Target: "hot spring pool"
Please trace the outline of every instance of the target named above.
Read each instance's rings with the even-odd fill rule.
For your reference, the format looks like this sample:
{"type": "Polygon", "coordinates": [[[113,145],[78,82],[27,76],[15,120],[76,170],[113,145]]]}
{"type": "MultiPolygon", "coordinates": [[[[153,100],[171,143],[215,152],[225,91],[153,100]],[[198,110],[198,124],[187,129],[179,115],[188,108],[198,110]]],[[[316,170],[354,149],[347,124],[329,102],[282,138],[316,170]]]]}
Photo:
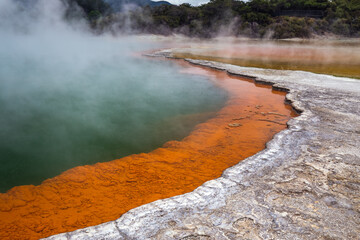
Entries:
{"type": "Polygon", "coordinates": [[[53,177],[68,169],[76,166],[108,161],[132,154],[151,151],[169,140],[179,140],[186,136],[196,124],[212,116],[226,102],[226,92],[215,87],[206,77],[180,73],[180,66],[172,62],[145,58],[133,55],[133,53],[156,47],[155,45],[129,38],[114,39],[110,37],[92,37],[84,42],[81,36],[71,36],[71,41],[58,40],[54,35],[49,34],[41,37],[6,35],[0,51],[0,191],[4,192],[17,185],[38,184],[48,178],[53,177]]]}

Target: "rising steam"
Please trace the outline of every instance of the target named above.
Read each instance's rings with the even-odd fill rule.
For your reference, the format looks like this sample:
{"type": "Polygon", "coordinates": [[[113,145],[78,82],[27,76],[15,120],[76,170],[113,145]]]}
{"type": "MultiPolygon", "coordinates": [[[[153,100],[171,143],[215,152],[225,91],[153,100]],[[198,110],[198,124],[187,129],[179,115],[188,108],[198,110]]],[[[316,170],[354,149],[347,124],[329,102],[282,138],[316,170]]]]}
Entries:
{"type": "Polygon", "coordinates": [[[180,67],[170,62],[161,62],[134,56],[134,52],[139,52],[159,47],[159,44],[139,37],[120,36],[116,37],[108,34],[97,36],[92,34],[85,20],[65,22],[67,5],[57,0],[20,1],[2,0],[0,4],[0,33],[1,37],[0,54],[0,172],[1,180],[0,191],[4,191],[15,185],[30,184],[38,184],[43,180],[56,175],[67,169],[75,166],[110,160],[134,153],[149,151],[172,139],[182,139],[200,119],[194,119],[190,125],[181,120],[183,116],[200,112],[215,112],[224,102],[226,96],[202,76],[185,76],[179,73],[180,67]]]}

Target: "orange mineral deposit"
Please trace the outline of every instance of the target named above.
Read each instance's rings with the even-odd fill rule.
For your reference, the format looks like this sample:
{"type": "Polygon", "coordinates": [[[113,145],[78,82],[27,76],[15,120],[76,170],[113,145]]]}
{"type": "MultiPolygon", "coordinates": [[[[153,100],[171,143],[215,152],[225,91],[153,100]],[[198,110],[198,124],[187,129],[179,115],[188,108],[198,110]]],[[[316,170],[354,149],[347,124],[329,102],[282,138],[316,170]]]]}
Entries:
{"type": "Polygon", "coordinates": [[[76,167],[67,171],[56,177],[47,180],[37,187],[32,185],[15,187],[6,193],[0,195],[0,239],[36,239],[93,225],[117,219],[124,213],[133,208],[156,200],[181,194],[192,191],[206,181],[219,177],[225,169],[265,148],[265,143],[271,139],[273,135],[286,127],[286,122],[295,114],[290,107],[284,104],[284,92],[274,91],[268,86],[257,86],[251,81],[229,76],[226,73],[183,64],[185,74],[202,74],[208,76],[214,83],[228,91],[229,98],[226,104],[214,117],[203,123],[196,126],[189,136],[180,141],[168,141],[164,146],[149,153],[137,154],[108,162],[87,166],[76,167]]]}

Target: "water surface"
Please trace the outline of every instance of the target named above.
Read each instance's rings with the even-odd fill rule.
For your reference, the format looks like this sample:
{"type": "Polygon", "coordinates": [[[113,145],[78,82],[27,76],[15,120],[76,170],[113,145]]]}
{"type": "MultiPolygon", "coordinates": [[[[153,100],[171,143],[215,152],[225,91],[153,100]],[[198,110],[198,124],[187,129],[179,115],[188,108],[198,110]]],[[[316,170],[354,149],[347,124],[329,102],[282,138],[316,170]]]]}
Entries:
{"type": "Polygon", "coordinates": [[[196,124],[208,118],[223,105],[226,99],[225,92],[215,87],[206,77],[179,73],[180,66],[171,62],[139,57],[133,54],[157,46],[144,41],[139,41],[134,38],[90,37],[84,38],[71,36],[70,42],[58,40],[56,35],[45,35],[42,39],[29,36],[14,37],[10,35],[0,47],[0,191],[4,192],[14,186],[26,184],[37,184],[46,179],[57,175],[65,170],[76,166],[112,160],[131,154],[151,151],[172,139],[179,140],[186,136],[196,124]],[[198,117],[189,119],[185,117],[196,113],[198,117]]]}
{"type": "Polygon", "coordinates": [[[175,50],[175,56],[182,58],[189,58],[223,62],[241,66],[286,70],[300,70],[318,73],[355,78],[360,78],[360,43],[359,39],[349,40],[331,40],[276,41],[233,39],[224,39],[220,38],[212,41],[207,41],[199,43],[194,43],[190,46],[184,46],[175,50]]]}

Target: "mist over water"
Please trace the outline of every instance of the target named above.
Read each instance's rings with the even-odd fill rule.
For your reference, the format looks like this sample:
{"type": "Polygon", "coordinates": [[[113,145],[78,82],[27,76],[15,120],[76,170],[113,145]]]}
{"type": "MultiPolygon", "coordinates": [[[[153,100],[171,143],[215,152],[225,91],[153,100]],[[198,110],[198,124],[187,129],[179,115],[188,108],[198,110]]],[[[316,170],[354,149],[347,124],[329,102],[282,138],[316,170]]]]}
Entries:
{"type": "Polygon", "coordinates": [[[160,47],[157,43],[131,37],[92,36],[81,22],[71,26],[62,20],[63,7],[59,1],[39,1],[31,11],[24,11],[11,1],[5,0],[0,3],[0,17],[7,20],[0,22],[1,43],[0,48],[0,192],[4,192],[14,186],[28,184],[37,184],[72,167],[99,162],[108,161],[131,154],[150,151],[160,146],[167,141],[185,137],[198,122],[206,119],[198,117],[190,122],[182,116],[216,111],[225,103],[226,95],[222,90],[218,89],[207,79],[201,76],[180,74],[181,67],[172,62],[138,57],[133,53],[160,47]]]}

